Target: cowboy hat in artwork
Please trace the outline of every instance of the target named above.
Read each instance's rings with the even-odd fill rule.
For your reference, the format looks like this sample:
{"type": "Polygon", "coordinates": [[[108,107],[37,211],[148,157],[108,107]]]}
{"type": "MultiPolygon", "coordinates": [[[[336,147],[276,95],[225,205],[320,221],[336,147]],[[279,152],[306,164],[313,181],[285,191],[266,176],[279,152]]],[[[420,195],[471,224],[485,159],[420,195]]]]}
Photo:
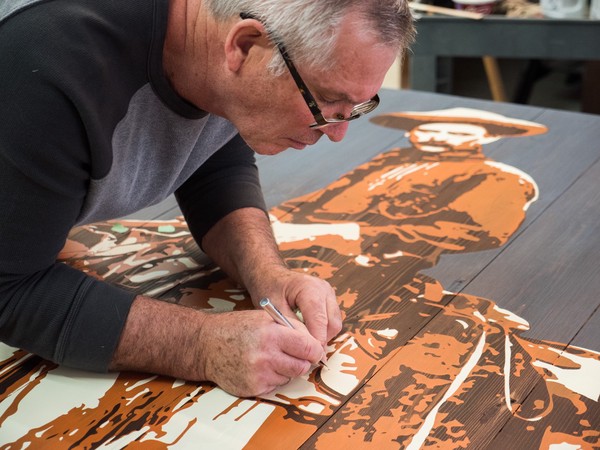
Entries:
{"type": "Polygon", "coordinates": [[[500,114],[482,110],[462,107],[456,107],[441,110],[425,111],[408,111],[383,114],[370,119],[371,122],[382,126],[410,131],[411,130],[424,124],[439,123],[475,125],[485,129],[488,136],[501,137],[516,137],[531,136],[545,133],[548,129],[544,126],[533,122],[507,117],[500,114]]]}

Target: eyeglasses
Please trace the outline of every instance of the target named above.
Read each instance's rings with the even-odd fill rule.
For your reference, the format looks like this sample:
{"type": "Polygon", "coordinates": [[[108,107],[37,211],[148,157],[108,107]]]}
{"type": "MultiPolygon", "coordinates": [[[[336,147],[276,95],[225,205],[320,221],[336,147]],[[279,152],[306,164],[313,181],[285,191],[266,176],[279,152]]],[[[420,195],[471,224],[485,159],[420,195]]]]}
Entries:
{"type": "MultiPolygon", "coordinates": [[[[333,124],[337,124],[354,120],[374,110],[379,104],[380,100],[377,94],[369,100],[354,106],[347,118],[340,114],[335,118],[325,118],[314,97],[302,79],[289,56],[285,47],[278,39],[273,40],[300,92],[305,102],[315,119],[315,123],[308,126],[311,128],[322,128],[333,124]]],[[[243,19],[250,19],[261,20],[252,15],[245,13],[241,13],[240,16],[243,19]]]]}

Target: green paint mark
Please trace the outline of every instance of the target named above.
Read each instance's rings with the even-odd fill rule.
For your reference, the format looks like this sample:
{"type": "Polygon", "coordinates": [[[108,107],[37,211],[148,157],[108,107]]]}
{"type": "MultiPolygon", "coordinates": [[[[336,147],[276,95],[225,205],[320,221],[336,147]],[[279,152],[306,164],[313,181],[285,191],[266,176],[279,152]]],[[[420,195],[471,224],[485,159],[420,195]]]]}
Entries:
{"type": "Polygon", "coordinates": [[[128,231],[129,229],[130,228],[126,227],[119,223],[116,223],[111,229],[111,231],[118,233],[124,233],[128,231]]]}
{"type": "Polygon", "coordinates": [[[163,225],[158,227],[158,232],[165,233],[171,233],[175,232],[175,227],[172,225],[163,225]]]}

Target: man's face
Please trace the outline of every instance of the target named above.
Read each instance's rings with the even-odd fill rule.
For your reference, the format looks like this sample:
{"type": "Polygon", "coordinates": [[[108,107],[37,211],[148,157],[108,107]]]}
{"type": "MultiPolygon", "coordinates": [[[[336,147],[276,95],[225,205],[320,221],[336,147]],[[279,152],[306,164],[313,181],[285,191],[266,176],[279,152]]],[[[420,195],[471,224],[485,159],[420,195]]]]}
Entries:
{"type": "Polygon", "coordinates": [[[450,150],[454,148],[462,148],[483,143],[488,138],[486,129],[480,126],[460,123],[425,123],[411,130],[410,135],[410,140],[413,145],[423,151],[430,152],[441,152],[450,150]]]}
{"type": "MultiPolygon", "coordinates": [[[[248,144],[259,154],[276,154],[288,148],[302,149],[316,142],[325,134],[333,141],[340,141],[347,131],[348,123],[333,124],[321,129],[308,128],[315,120],[287,69],[283,76],[271,77],[265,67],[269,58],[265,57],[255,63],[262,65],[255,76],[246,78],[247,85],[242,92],[243,98],[239,98],[240,107],[234,116],[230,118],[248,144]]],[[[336,64],[324,71],[316,71],[295,62],[297,70],[316,100],[325,117],[330,118],[342,113],[346,118],[354,106],[371,98],[377,93],[389,68],[396,57],[396,51],[377,45],[372,36],[357,31],[348,19],[341,28],[338,43],[335,48],[336,64]]]]}

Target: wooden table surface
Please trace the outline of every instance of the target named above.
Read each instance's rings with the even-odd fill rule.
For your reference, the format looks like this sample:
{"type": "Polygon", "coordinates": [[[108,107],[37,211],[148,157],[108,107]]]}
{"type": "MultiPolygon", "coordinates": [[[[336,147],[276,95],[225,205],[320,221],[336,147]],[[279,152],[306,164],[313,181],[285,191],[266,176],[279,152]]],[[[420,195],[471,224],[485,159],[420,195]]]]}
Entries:
{"type": "MultiPolygon", "coordinates": [[[[343,143],[322,142],[301,152],[290,150],[276,157],[259,157],[262,183],[282,253],[291,267],[328,279],[335,288],[346,319],[342,334],[330,344],[328,369],[318,369],[263,399],[236,399],[209,383],[190,383],[141,373],[91,374],[64,368],[19,350],[0,345],[0,449],[41,448],[401,448],[600,449],[600,116],[565,112],[418,92],[382,91],[382,103],[372,117],[394,112],[443,110],[459,107],[491,112],[548,128],[544,133],[502,138],[483,146],[482,155],[452,158],[415,151],[402,130],[363,119],[353,123],[343,143]]],[[[76,229],[60,258],[68,263],[123,287],[192,306],[221,309],[248,308],[248,296],[207,262],[194,245],[182,220],[171,220],[179,214],[172,198],[129,219],[76,229]]]]}

